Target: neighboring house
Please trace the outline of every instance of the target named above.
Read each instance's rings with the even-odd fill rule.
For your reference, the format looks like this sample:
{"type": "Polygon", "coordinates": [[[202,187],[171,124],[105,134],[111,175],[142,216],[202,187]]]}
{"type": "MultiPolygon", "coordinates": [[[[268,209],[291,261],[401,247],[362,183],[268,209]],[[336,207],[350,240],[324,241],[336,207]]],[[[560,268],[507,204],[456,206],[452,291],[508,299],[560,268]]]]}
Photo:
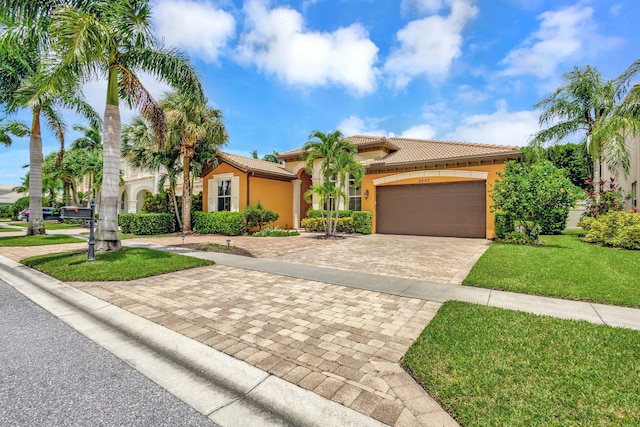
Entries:
{"type": "Polygon", "coordinates": [[[12,190],[17,186],[12,184],[0,184],[0,206],[6,206],[11,205],[16,202],[20,198],[24,196],[12,190]]]}
{"type": "Polygon", "coordinates": [[[628,207],[638,209],[638,199],[640,196],[640,190],[637,185],[640,181],[640,134],[633,137],[628,138],[626,142],[630,157],[630,165],[629,174],[625,176],[624,172],[620,171],[616,174],[612,173],[605,163],[602,169],[602,179],[607,180],[614,176],[616,182],[621,188],[624,193],[629,195],[628,207]]]}
{"type": "MultiPolygon", "coordinates": [[[[137,213],[141,212],[145,194],[157,194],[158,185],[160,178],[160,173],[146,169],[133,167],[123,160],[121,163],[121,169],[123,173],[124,185],[120,186],[119,203],[119,213],[137,213]]],[[[193,181],[192,188],[192,194],[195,195],[202,192],[202,181],[199,177],[193,181]]],[[[182,175],[179,176],[175,194],[180,198],[182,195],[182,175]]],[[[165,189],[169,185],[165,182],[165,189]]]]}
{"type": "MultiPolygon", "coordinates": [[[[521,160],[522,155],[518,147],[442,141],[364,136],[347,137],[359,149],[356,158],[366,167],[366,174],[360,186],[356,187],[351,179],[341,184],[345,193],[349,195],[347,203],[339,199],[339,208],[371,211],[373,216],[373,233],[494,238],[494,217],[490,210],[492,202],[489,191],[507,160],[521,160]]],[[[240,211],[247,205],[261,201],[266,208],[277,211],[281,217],[277,225],[298,229],[309,207],[321,208],[316,197],[309,205],[304,199],[304,194],[312,184],[322,183],[323,179],[319,170],[319,159],[311,175],[303,168],[302,149],[280,153],[279,158],[286,163],[281,165],[220,152],[218,168],[203,171],[203,211],[227,210],[240,211]]]]}
{"type": "Polygon", "coordinates": [[[294,215],[292,202],[294,195],[300,193],[300,185],[295,174],[285,169],[285,165],[221,152],[218,155],[218,165],[215,169],[207,168],[203,171],[203,210],[208,212],[223,211],[241,211],[249,204],[253,205],[260,201],[265,209],[279,212],[280,218],[273,224],[285,228],[298,228],[299,218],[294,215]]]}

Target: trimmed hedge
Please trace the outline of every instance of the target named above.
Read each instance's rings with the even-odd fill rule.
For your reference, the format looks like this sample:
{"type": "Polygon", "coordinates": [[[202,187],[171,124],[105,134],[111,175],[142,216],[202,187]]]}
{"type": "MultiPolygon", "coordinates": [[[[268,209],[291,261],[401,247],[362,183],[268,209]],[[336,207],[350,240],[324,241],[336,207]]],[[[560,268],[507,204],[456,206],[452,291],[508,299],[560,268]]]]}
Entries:
{"type": "MultiPolygon", "coordinates": [[[[322,218],[305,218],[301,220],[301,227],[309,231],[320,232],[324,232],[325,230],[326,218],[323,222],[322,218]]],[[[337,231],[340,232],[352,233],[355,231],[353,222],[353,218],[349,217],[347,218],[339,218],[337,225],[337,231]]]]}
{"type": "Polygon", "coordinates": [[[220,212],[193,212],[193,229],[199,233],[208,234],[219,234],[231,236],[241,235],[245,228],[245,220],[243,212],[234,212],[222,211],[220,212]]]}
{"type": "Polygon", "coordinates": [[[173,219],[174,219],[173,215],[166,213],[124,213],[118,215],[118,224],[121,228],[121,232],[125,233],[139,235],[148,235],[172,233],[175,227],[173,219]]]}
{"type": "Polygon", "coordinates": [[[587,231],[584,240],[591,243],[598,243],[610,246],[634,250],[640,250],[640,214],[636,213],[615,211],[611,211],[596,218],[588,217],[583,217],[580,221],[578,225],[587,231]]]}
{"type": "Polygon", "coordinates": [[[363,234],[371,234],[372,230],[372,213],[369,211],[353,211],[351,215],[353,219],[353,223],[355,232],[363,234]]]}

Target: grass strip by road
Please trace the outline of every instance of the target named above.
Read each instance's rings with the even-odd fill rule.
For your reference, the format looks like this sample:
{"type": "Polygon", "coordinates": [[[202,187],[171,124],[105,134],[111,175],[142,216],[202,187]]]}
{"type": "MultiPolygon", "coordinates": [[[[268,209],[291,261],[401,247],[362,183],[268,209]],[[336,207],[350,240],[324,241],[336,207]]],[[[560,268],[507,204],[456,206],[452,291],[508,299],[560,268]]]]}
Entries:
{"type": "MultiPolygon", "coordinates": [[[[71,224],[55,222],[49,222],[45,221],[44,224],[45,230],[52,230],[73,229],[82,228],[82,226],[78,224],[71,224]]],[[[13,222],[9,224],[12,225],[25,228],[29,226],[27,222],[13,222]]]]}
{"type": "Polygon", "coordinates": [[[0,246],[6,247],[13,246],[35,246],[59,244],[70,243],[75,243],[86,242],[86,240],[65,235],[56,234],[54,235],[46,235],[24,236],[6,236],[0,237],[0,246]]]}
{"type": "Polygon", "coordinates": [[[611,425],[640,426],[640,332],[579,321],[564,320],[466,303],[450,301],[445,304],[404,356],[403,363],[436,399],[440,401],[463,426],[565,426],[569,425],[598,426],[611,425]]]}
{"type": "Polygon", "coordinates": [[[19,229],[13,228],[8,227],[0,226],[0,232],[20,232],[23,230],[19,229]]]}
{"type": "Polygon", "coordinates": [[[124,248],[119,252],[95,253],[95,261],[87,262],[87,251],[79,251],[51,254],[27,258],[20,262],[24,264],[63,281],[117,281],[130,280],[214,264],[216,262],[161,251],[143,248],[124,248]]]}
{"type": "Polygon", "coordinates": [[[464,280],[462,284],[482,287],[531,294],[633,307],[640,307],[640,251],[634,251],[605,247],[581,241],[578,232],[553,236],[542,236],[543,246],[531,246],[507,244],[494,242],[476,263],[469,274],[464,280]]]}

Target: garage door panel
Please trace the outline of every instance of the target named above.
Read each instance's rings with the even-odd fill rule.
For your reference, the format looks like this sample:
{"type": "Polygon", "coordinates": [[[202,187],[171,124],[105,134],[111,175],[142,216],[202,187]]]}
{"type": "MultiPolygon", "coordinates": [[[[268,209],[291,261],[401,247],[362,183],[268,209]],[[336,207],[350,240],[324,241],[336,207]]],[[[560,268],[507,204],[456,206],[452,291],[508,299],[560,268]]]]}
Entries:
{"type": "Polygon", "coordinates": [[[463,237],[486,237],[486,186],[485,181],[472,181],[468,182],[417,185],[384,186],[376,188],[377,194],[377,232],[383,234],[400,234],[463,237]]]}

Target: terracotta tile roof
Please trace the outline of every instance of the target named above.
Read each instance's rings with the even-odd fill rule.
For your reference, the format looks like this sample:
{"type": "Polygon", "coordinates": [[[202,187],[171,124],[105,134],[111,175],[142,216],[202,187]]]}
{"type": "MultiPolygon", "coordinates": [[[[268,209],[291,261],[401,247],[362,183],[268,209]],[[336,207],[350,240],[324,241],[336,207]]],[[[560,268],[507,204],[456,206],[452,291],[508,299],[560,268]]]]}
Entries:
{"type": "Polygon", "coordinates": [[[228,163],[244,172],[251,172],[284,178],[295,179],[296,175],[286,170],[283,165],[271,162],[241,156],[224,152],[219,152],[218,155],[219,159],[228,163]]]}
{"type": "MultiPolygon", "coordinates": [[[[378,146],[390,152],[380,157],[362,162],[366,167],[380,167],[419,163],[427,163],[441,160],[490,157],[511,154],[515,155],[520,153],[520,148],[516,146],[510,146],[448,141],[428,140],[405,138],[370,136],[357,135],[345,138],[353,143],[360,149],[378,146]]],[[[289,158],[301,155],[302,148],[281,153],[278,158],[289,158]]]]}

